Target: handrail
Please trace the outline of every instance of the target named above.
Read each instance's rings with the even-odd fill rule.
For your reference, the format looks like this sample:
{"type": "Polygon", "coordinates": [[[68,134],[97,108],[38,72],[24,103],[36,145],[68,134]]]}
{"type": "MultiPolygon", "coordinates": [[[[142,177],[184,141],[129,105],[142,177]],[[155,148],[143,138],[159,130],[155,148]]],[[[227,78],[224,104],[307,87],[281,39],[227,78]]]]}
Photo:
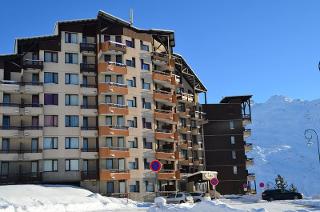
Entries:
{"type": "Polygon", "coordinates": [[[114,86],[123,87],[127,87],[127,85],[122,83],[112,82],[104,82],[104,83],[114,86]]]}

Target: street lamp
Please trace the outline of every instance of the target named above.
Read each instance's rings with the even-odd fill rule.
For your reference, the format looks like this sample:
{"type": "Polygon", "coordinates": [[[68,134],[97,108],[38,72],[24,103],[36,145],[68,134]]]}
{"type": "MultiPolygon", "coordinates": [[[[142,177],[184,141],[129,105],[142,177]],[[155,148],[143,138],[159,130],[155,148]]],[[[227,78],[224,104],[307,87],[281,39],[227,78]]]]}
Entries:
{"type": "Polygon", "coordinates": [[[304,134],[306,139],[307,139],[307,145],[310,146],[313,144],[312,139],[313,139],[313,135],[316,135],[317,146],[318,156],[319,164],[320,162],[320,154],[319,139],[317,132],[313,129],[306,129],[304,134]]]}

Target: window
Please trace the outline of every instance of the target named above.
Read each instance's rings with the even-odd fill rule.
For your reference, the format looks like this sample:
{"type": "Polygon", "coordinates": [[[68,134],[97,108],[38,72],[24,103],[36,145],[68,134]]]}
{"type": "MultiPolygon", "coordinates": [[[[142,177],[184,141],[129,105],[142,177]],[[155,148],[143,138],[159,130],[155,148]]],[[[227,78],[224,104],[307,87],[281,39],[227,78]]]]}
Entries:
{"type": "Polygon", "coordinates": [[[44,118],[44,127],[58,127],[58,115],[45,115],[44,118]]]}
{"type": "Polygon", "coordinates": [[[129,162],[128,165],[129,169],[138,169],[138,157],[137,159],[136,157],[134,162],[129,162]]]}
{"type": "Polygon", "coordinates": [[[76,115],[66,115],[65,118],[65,127],[79,127],[79,117],[76,115]]]}
{"type": "Polygon", "coordinates": [[[104,35],[104,41],[108,41],[112,39],[111,38],[110,35],[104,35]]]}
{"type": "Polygon", "coordinates": [[[78,149],[79,147],[79,138],[75,137],[66,137],[65,140],[65,149],[78,149]]]}
{"type": "Polygon", "coordinates": [[[151,109],[151,102],[146,102],[145,98],[142,98],[142,107],[145,109],[151,109]]]}
{"type": "Polygon", "coordinates": [[[136,103],[136,97],[133,97],[133,100],[128,100],[128,107],[137,107],[137,103],[136,105],[137,101],[136,103]]]}
{"type": "Polygon", "coordinates": [[[143,145],[145,149],[152,149],[152,142],[148,142],[146,138],[143,138],[143,145]]]}
{"type": "Polygon", "coordinates": [[[127,59],[126,61],[126,65],[130,67],[135,67],[136,66],[135,62],[135,58],[133,57],[131,60],[127,59]]]}
{"type": "Polygon", "coordinates": [[[128,121],[128,126],[133,128],[137,128],[137,117],[134,117],[133,120],[128,120],[127,123],[128,121]]]}
{"type": "Polygon", "coordinates": [[[135,41],[133,37],[131,40],[126,40],[126,46],[128,47],[135,48],[135,41]]]}
{"type": "Polygon", "coordinates": [[[8,153],[10,148],[10,139],[8,138],[3,138],[2,141],[1,151],[4,152],[8,153]]]}
{"type": "Polygon", "coordinates": [[[105,75],[105,82],[111,82],[111,75],[105,75]]]}
{"type": "Polygon", "coordinates": [[[56,52],[45,51],[44,54],[44,62],[49,62],[58,63],[58,53],[56,52]]]}
{"type": "Polygon", "coordinates": [[[112,116],[106,116],[106,126],[112,126],[112,116]]]}
{"type": "Polygon", "coordinates": [[[144,61],[145,60],[141,59],[141,68],[142,70],[146,70],[149,71],[150,69],[150,64],[144,63],[144,61]]]}
{"type": "Polygon", "coordinates": [[[68,64],[78,64],[78,54],[76,53],[65,53],[65,63],[68,64]]]}
{"type": "Polygon", "coordinates": [[[77,37],[78,39],[77,33],[73,33],[65,32],[65,43],[72,43],[76,44],[78,42],[77,39],[78,41],[77,37]]]}
{"type": "Polygon", "coordinates": [[[43,148],[46,149],[58,149],[58,137],[44,137],[43,144],[43,148]]]}
{"type": "Polygon", "coordinates": [[[68,171],[79,171],[79,160],[75,159],[66,159],[65,162],[65,170],[68,171]]]}
{"type": "Polygon", "coordinates": [[[151,83],[144,82],[146,81],[143,79],[141,79],[142,89],[149,90],[151,89],[151,83]]]}
{"type": "Polygon", "coordinates": [[[230,129],[235,129],[234,125],[234,121],[229,121],[229,125],[230,129]]]}
{"type": "Polygon", "coordinates": [[[234,151],[232,151],[232,159],[236,159],[236,152],[234,151]]]}
{"type": "Polygon", "coordinates": [[[230,137],[231,141],[230,139],[231,143],[231,144],[235,144],[235,136],[232,136],[230,137]]]}
{"type": "Polygon", "coordinates": [[[47,105],[58,105],[58,94],[50,94],[46,93],[45,95],[44,93],[44,104],[47,105]]]}
{"type": "Polygon", "coordinates": [[[47,172],[57,172],[58,170],[58,160],[45,160],[43,161],[44,167],[44,171],[47,172]]]}
{"type": "Polygon", "coordinates": [[[117,125],[120,126],[124,126],[124,117],[122,116],[117,116],[117,125]]]}
{"type": "Polygon", "coordinates": [[[111,61],[111,55],[104,55],[104,61],[107,62],[111,61]]]}
{"type": "Polygon", "coordinates": [[[50,72],[45,72],[44,75],[44,83],[46,84],[51,83],[58,84],[58,73],[50,72]]]}
{"type": "Polygon", "coordinates": [[[129,87],[136,87],[136,77],[133,77],[132,80],[127,80],[127,83],[129,87]]]}
{"type": "Polygon", "coordinates": [[[74,94],[66,94],[65,97],[65,105],[68,106],[78,106],[79,104],[79,102],[78,95],[74,94]]]}
{"type": "Polygon", "coordinates": [[[118,147],[124,147],[125,148],[126,147],[124,137],[118,137],[118,147]]]}
{"type": "Polygon", "coordinates": [[[146,192],[154,192],[154,183],[153,182],[145,181],[145,188],[146,192]]]}
{"type": "Polygon", "coordinates": [[[111,181],[107,181],[107,187],[106,191],[107,189],[107,194],[111,194],[114,193],[114,182],[113,181],[109,182],[111,181]]]}
{"type": "Polygon", "coordinates": [[[78,85],[79,83],[79,78],[78,74],[74,74],[66,73],[65,76],[65,84],[69,84],[78,85]]]}
{"type": "Polygon", "coordinates": [[[144,44],[142,40],[140,40],[140,49],[144,51],[149,51],[149,46],[145,44],[144,44]]]}
{"type": "Polygon", "coordinates": [[[109,147],[113,147],[112,141],[112,137],[106,137],[106,146],[109,147]]]}
{"type": "Polygon", "coordinates": [[[123,59],[122,61],[122,55],[116,55],[116,62],[118,63],[122,63],[123,59]]]}
{"type": "Polygon", "coordinates": [[[3,176],[7,176],[9,173],[9,162],[0,161],[0,166],[1,164],[0,169],[0,175],[3,176]]]}
{"type": "Polygon", "coordinates": [[[121,105],[125,105],[124,97],[122,95],[118,95],[117,98],[117,104],[121,105]]]}
{"type": "Polygon", "coordinates": [[[142,124],[143,128],[148,129],[152,129],[152,123],[151,122],[147,122],[146,119],[147,118],[142,118],[142,124]]]}
{"type": "Polygon", "coordinates": [[[129,141],[128,140],[129,144],[129,148],[138,148],[138,138],[136,137],[133,139],[135,140],[129,141]]]}
{"type": "Polygon", "coordinates": [[[116,83],[123,84],[123,76],[121,75],[117,75],[116,78],[116,83]]]}
{"type": "Polygon", "coordinates": [[[141,192],[138,190],[140,190],[139,186],[140,188],[140,182],[139,181],[135,181],[135,184],[133,185],[128,186],[130,187],[130,192],[141,192]]]}
{"type": "Polygon", "coordinates": [[[149,170],[150,168],[150,162],[148,162],[147,158],[144,158],[144,168],[145,170],[149,170]]]}
{"type": "Polygon", "coordinates": [[[11,102],[11,98],[10,94],[3,94],[3,103],[8,104],[11,102]]]}
{"type": "Polygon", "coordinates": [[[237,172],[238,174],[237,170],[237,166],[233,166],[233,172],[236,176],[237,172]]]}
{"type": "Polygon", "coordinates": [[[105,95],[105,103],[112,103],[112,99],[111,95],[105,95]]]}

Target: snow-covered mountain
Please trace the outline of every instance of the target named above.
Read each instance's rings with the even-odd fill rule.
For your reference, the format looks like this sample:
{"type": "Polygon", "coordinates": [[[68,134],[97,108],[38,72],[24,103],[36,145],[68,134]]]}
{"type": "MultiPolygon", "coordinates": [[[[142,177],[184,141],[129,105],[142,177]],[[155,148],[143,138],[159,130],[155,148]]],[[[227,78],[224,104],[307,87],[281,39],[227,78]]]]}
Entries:
{"type": "Polygon", "coordinates": [[[312,145],[308,146],[304,134],[305,129],[312,128],[316,130],[320,137],[320,99],[311,101],[306,101],[295,99],[294,100],[283,96],[272,96],[269,100],[264,103],[254,104],[252,110],[252,126],[252,136],[246,141],[253,143],[254,147],[253,151],[248,154],[255,158],[255,165],[248,169],[256,174],[257,186],[261,182],[274,184],[274,179],[278,173],[287,179],[288,184],[293,183],[298,187],[298,190],[306,195],[313,195],[320,194],[320,164],[318,160],[316,140],[314,140],[312,145]]]}

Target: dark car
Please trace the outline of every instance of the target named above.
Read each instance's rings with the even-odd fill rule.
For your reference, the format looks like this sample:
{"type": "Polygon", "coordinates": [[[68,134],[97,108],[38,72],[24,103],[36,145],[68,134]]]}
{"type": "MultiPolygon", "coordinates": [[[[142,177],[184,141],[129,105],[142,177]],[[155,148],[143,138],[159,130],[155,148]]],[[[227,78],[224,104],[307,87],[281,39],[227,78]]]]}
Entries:
{"type": "Polygon", "coordinates": [[[303,197],[303,195],[301,193],[289,191],[287,190],[275,189],[273,190],[265,190],[262,194],[262,199],[265,200],[271,201],[276,200],[285,200],[298,199],[302,199],[303,197]]]}

